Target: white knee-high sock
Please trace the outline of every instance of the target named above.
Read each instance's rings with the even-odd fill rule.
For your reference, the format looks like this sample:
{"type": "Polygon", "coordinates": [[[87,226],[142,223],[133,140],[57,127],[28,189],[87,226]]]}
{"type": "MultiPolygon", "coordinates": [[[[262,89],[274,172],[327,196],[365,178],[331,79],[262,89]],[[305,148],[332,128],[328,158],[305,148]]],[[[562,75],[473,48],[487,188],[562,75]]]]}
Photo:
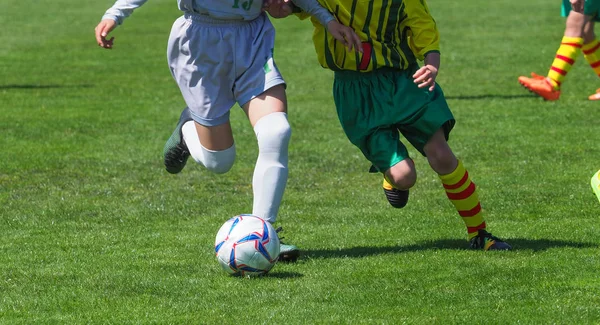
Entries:
{"type": "Polygon", "coordinates": [[[198,163],[202,165],[212,172],[219,174],[225,173],[231,169],[235,161],[236,152],[234,143],[230,148],[219,151],[210,150],[201,145],[197,132],[194,121],[187,121],[182,128],[183,137],[192,158],[198,163]]]}
{"type": "Polygon", "coordinates": [[[267,115],[263,117],[255,124],[254,129],[258,141],[259,153],[254,172],[253,179],[253,191],[254,195],[253,214],[262,218],[272,223],[276,221],[277,214],[281,203],[288,176],[288,147],[291,134],[291,130],[286,113],[280,112],[276,112],[267,115]]]}

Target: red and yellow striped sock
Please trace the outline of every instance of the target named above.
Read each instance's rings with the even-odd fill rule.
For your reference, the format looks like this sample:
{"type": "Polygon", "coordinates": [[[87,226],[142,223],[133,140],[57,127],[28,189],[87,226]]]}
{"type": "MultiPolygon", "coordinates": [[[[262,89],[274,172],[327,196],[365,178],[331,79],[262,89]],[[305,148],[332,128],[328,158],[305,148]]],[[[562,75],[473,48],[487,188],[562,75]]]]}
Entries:
{"type": "Polygon", "coordinates": [[[478,234],[478,230],[487,228],[484,220],[482,211],[475,184],[471,180],[466,169],[459,160],[457,167],[452,173],[445,175],[439,175],[447,196],[455,207],[466,225],[468,234],[469,241],[478,234]]]}
{"type": "Polygon", "coordinates": [[[582,51],[586,60],[597,75],[600,76],[600,42],[596,39],[591,42],[583,45],[582,51]]]}
{"type": "Polygon", "coordinates": [[[583,38],[579,37],[570,37],[564,36],[562,39],[561,44],[557,52],[554,60],[548,74],[551,83],[555,90],[559,90],[562,83],[575,62],[583,43],[583,38]]]}

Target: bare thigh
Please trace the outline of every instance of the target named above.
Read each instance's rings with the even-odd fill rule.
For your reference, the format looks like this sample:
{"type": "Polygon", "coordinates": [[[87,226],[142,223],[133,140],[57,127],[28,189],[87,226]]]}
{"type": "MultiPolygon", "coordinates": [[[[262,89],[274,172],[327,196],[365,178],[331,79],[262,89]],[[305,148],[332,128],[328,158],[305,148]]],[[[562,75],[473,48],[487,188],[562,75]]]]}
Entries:
{"type": "MultiPolygon", "coordinates": [[[[253,127],[260,118],[274,112],[287,112],[287,100],[284,85],[281,84],[271,88],[251,100],[242,107],[253,127]]],[[[234,143],[231,125],[228,120],[226,123],[215,126],[205,126],[196,122],[195,125],[202,146],[210,150],[220,151],[230,148],[234,143]]]]}
{"type": "Polygon", "coordinates": [[[280,84],[269,89],[242,106],[242,108],[246,114],[253,128],[259,119],[267,115],[276,112],[287,112],[287,99],[284,85],[280,84]]]}

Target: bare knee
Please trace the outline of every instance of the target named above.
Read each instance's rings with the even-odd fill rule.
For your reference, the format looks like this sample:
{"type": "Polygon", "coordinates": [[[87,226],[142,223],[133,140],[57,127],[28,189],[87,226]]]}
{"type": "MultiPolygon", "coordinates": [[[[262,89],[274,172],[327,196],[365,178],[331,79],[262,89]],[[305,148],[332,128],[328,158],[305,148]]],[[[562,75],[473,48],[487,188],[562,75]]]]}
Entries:
{"type": "Polygon", "coordinates": [[[393,166],[385,172],[387,178],[396,188],[404,190],[412,187],[416,184],[417,176],[416,171],[414,163],[412,159],[408,158],[400,162],[393,166]]]}

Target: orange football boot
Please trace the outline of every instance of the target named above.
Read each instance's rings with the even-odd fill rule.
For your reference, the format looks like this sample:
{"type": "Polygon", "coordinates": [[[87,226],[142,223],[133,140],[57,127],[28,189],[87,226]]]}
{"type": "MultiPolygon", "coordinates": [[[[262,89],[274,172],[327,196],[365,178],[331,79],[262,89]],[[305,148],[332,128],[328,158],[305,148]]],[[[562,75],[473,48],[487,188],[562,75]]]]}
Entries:
{"type": "Polygon", "coordinates": [[[536,80],[540,80],[545,79],[545,77],[541,75],[536,74],[535,72],[531,72],[531,77],[536,80]]]}
{"type": "Polygon", "coordinates": [[[588,99],[593,101],[600,100],[600,88],[596,90],[596,93],[589,96],[588,99]]]}
{"type": "Polygon", "coordinates": [[[519,78],[519,82],[526,88],[530,91],[538,95],[546,100],[551,101],[558,100],[560,96],[560,90],[556,90],[552,85],[548,79],[540,76],[536,74],[532,74],[533,78],[521,77],[519,78]]]}
{"type": "Polygon", "coordinates": [[[525,88],[527,84],[528,84],[535,80],[540,80],[545,79],[545,77],[537,74],[535,72],[531,72],[531,77],[520,76],[518,79],[521,85],[522,84],[525,88]]]}

